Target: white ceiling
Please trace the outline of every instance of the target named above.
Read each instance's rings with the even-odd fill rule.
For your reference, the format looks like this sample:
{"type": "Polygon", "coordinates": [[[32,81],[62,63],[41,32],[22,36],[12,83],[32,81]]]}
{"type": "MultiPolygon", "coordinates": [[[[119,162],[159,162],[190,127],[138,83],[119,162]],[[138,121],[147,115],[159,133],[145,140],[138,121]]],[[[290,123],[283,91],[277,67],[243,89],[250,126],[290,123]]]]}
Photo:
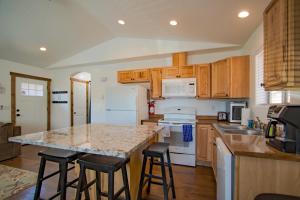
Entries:
{"type": "Polygon", "coordinates": [[[270,0],[21,0],[0,0],[0,58],[41,67],[45,67],[85,50],[117,37],[125,37],[168,40],[214,42],[236,44],[240,45],[244,43],[262,20],[262,12],[270,0]],[[250,11],[250,16],[243,20],[237,18],[237,13],[244,9],[250,11]],[[168,24],[171,19],[176,19],[179,23],[177,27],[172,27],[168,24]],[[126,26],[121,26],[115,22],[119,19],[126,20],[126,26]],[[39,51],[39,46],[46,46],[49,50],[44,53],[39,51]]]}

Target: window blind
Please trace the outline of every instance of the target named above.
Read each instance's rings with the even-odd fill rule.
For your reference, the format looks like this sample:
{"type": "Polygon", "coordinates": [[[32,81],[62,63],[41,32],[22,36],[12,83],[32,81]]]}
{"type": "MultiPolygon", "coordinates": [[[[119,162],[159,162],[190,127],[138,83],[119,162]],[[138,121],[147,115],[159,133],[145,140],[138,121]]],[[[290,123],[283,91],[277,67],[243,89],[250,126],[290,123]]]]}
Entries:
{"type": "Polygon", "coordinates": [[[262,51],[258,53],[255,57],[255,71],[256,79],[255,94],[255,98],[256,104],[267,104],[267,93],[262,85],[262,84],[264,81],[263,77],[264,71],[264,58],[263,49],[262,51]]]}

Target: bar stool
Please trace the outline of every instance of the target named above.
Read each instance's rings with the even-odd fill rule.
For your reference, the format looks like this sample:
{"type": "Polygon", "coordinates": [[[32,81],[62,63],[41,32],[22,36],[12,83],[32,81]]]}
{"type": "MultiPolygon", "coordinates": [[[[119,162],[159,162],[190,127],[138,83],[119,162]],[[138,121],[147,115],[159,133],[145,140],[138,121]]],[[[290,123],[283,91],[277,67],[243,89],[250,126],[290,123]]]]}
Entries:
{"type": "Polygon", "coordinates": [[[129,159],[125,159],[114,157],[108,156],[96,155],[88,154],[88,155],[81,157],[78,161],[80,168],[79,182],[78,183],[76,196],[76,200],[80,200],[82,195],[82,191],[87,189],[95,183],[96,183],[96,193],[97,199],[101,199],[101,196],[108,197],[108,200],[116,200],[124,191],[125,193],[126,200],[130,200],[130,193],[126,165],[129,161],[129,159]],[[123,186],[116,194],[114,191],[114,173],[120,169],[122,170],[123,186]],[[101,175],[98,173],[108,173],[108,192],[101,192],[101,175]],[[96,172],[96,178],[88,183],[84,183],[84,180],[86,180],[86,169],[93,170],[96,172]]]}
{"type": "Polygon", "coordinates": [[[37,154],[41,157],[39,171],[37,181],[36,188],[34,196],[34,200],[36,200],[40,199],[40,194],[42,186],[43,181],[58,174],[59,174],[59,180],[57,189],[57,193],[50,197],[49,199],[53,199],[58,196],[60,195],[60,200],[65,200],[66,198],[66,193],[67,187],[74,187],[73,184],[78,181],[78,178],[75,179],[68,183],[67,181],[67,177],[68,171],[74,169],[74,161],[84,154],[71,151],[51,148],[48,149],[40,152],[37,154]],[[44,177],[44,173],[46,164],[46,161],[51,161],[59,164],[59,170],[48,175],[44,177]],[[68,169],[68,164],[72,164],[73,166],[69,168],[68,169]]]}
{"type": "Polygon", "coordinates": [[[172,191],[172,195],[174,199],[176,198],[174,182],[172,169],[169,150],[169,144],[165,143],[155,143],[151,145],[147,148],[148,149],[143,150],[143,155],[144,155],[141,175],[138,194],[138,200],[141,200],[143,187],[148,183],[147,188],[147,193],[150,193],[151,184],[161,185],[163,186],[164,196],[164,200],[168,200],[168,193],[171,186],[172,191]],[[152,171],[153,169],[153,165],[158,165],[161,167],[162,177],[153,175],[152,171]],[[165,167],[164,156],[165,154],[167,157],[167,166],[169,170],[170,182],[169,184],[167,183],[165,167]],[[145,172],[148,158],[150,158],[150,163],[149,174],[146,174],[145,172]],[[162,183],[160,182],[153,181],[152,179],[157,179],[162,180],[162,183]],[[154,157],[155,159],[159,158],[160,162],[154,161],[154,157]],[[144,182],[145,177],[147,177],[146,181],[144,182]]]}
{"type": "Polygon", "coordinates": [[[265,194],[260,194],[255,197],[255,200],[300,200],[300,197],[293,196],[287,195],[277,194],[267,193],[263,193],[265,194]]]}

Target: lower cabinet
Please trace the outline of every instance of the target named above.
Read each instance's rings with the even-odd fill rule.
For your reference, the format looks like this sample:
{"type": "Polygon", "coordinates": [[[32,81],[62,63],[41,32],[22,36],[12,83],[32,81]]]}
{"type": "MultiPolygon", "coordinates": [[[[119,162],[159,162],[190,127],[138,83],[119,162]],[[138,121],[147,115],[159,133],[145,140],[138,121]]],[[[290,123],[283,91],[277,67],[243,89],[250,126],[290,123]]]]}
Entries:
{"type": "Polygon", "coordinates": [[[211,152],[212,158],[211,164],[215,177],[217,177],[217,153],[216,138],[217,138],[215,130],[213,130],[212,137],[212,154],[211,152]]]}
{"type": "Polygon", "coordinates": [[[199,124],[201,125],[197,125],[197,137],[196,142],[197,146],[196,153],[197,163],[206,165],[210,166],[211,165],[212,157],[212,141],[214,133],[214,130],[212,126],[210,125],[205,125],[199,124]]]}

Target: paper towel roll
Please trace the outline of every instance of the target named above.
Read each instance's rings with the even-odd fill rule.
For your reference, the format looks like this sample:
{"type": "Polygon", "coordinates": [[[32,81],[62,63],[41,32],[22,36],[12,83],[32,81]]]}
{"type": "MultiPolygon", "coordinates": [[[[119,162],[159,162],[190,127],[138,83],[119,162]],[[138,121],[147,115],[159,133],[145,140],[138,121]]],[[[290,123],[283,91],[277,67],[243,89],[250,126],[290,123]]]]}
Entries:
{"type": "Polygon", "coordinates": [[[250,118],[250,109],[248,108],[242,108],[241,123],[241,125],[243,125],[247,126],[248,125],[248,121],[250,118]]]}

